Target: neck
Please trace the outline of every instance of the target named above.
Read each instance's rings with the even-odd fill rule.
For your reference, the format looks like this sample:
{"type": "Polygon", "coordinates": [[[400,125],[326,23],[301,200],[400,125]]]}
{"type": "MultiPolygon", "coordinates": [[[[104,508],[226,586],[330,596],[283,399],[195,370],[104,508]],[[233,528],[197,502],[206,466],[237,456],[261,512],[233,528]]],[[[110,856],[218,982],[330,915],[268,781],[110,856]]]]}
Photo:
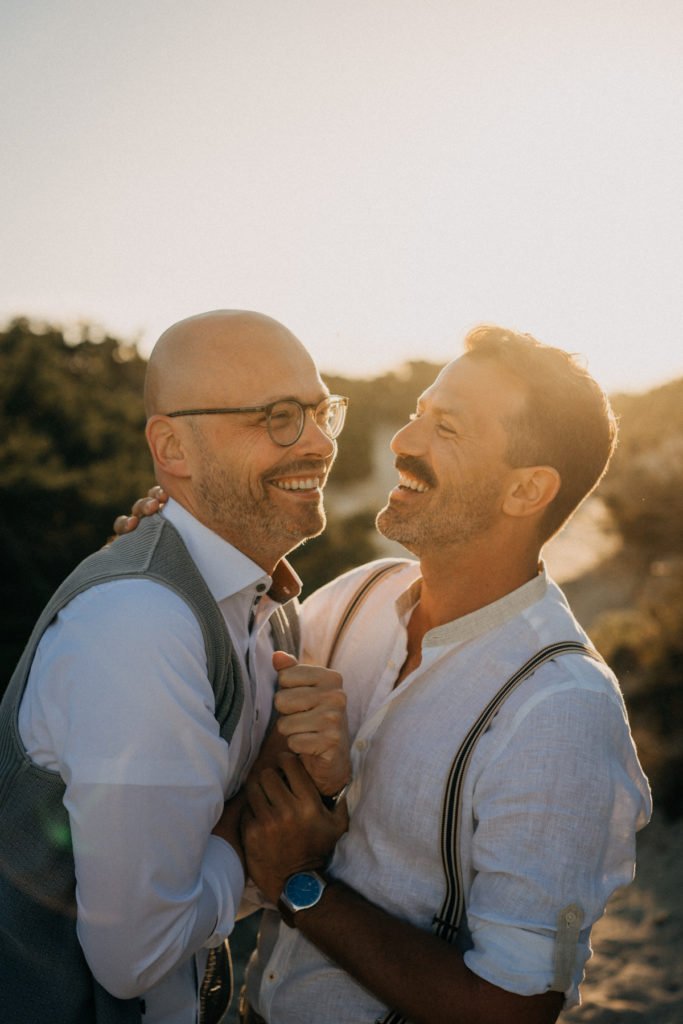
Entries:
{"type": "Polygon", "coordinates": [[[420,562],[423,580],[419,606],[419,617],[424,627],[422,635],[430,629],[472,613],[504,597],[537,576],[540,553],[537,544],[521,545],[509,537],[498,540],[487,534],[473,542],[437,551],[421,552],[420,562]]]}

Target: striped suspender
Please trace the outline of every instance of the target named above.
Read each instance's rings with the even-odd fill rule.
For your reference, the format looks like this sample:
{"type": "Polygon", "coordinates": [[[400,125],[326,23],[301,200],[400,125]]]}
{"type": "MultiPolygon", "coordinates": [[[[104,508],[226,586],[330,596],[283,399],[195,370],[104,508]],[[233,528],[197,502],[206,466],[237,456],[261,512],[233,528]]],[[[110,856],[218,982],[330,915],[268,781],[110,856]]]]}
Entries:
{"type": "Polygon", "coordinates": [[[327,667],[331,667],[334,656],[342,638],[369,592],[380,579],[409,564],[409,559],[400,559],[381,566],[369,575],[354,594],[345,609],[339,621],[331,643],[326,663],[327,667]]]}
{"type": "MultiPolygon", "coordinates": [[[[448,778],[442,809],[441,834],[441,853],[446,881],[446,896],[440,912],[433,919],[433,929],[436,935],[451,943],[455,940],[464,909],[464,901],[459,836],[461,817],[461,802],[464,780],[476,743],[489,726],[502,704],[518,685],[544,663],[561,655],[571,653],[580,653],[599,661],[603,660],[596,650],[579,642],[565,641],[550,645],[537,653],[510,677],[485,708],[466,736],[453,761],[448,778]]],[[[399,1012],[390,1010],[375,1024],[406,1024],[406,1020],[399,1012]]]]}

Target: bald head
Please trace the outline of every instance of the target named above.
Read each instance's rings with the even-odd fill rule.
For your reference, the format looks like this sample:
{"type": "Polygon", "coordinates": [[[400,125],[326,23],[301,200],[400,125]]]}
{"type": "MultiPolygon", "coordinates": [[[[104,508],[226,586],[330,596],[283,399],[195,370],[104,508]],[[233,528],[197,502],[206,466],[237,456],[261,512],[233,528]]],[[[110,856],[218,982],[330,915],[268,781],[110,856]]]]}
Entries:
{"type": "Polygon", "coordinates": [[[264,377],[273,376],[273,387],[278,377],[270,373],[276,366],[282,371],[317,374],[311,357],[298,339],[282,324],[262,314],[239,310],[218,310],[187,318],[173,325],[162,334],[153,350],[148,363],[145,382],[145,408],[147,417],[185,408],[251,404],[258,389],[261,394],[260,401],[268,401],[270,397],[262,395],[264,377]]]}
{"type": "Polygon", "coordinates": [[[146,436],[154,462],[156,477],[168,495],[204,524],[270,572],[280,558],[306,538],[320,534],[325,522],[321,491],[336,453],[336,443],[313,416],[305,416],[301,433],[291,446],[279,444],[272,436],[264,408],[287,398],[312,411],[328,392],[308,351],[286,327],[271,318],[254,312],[220,310],[192,317],[173,325],[160,337],[149,359],[145,384],[146,436]]]}

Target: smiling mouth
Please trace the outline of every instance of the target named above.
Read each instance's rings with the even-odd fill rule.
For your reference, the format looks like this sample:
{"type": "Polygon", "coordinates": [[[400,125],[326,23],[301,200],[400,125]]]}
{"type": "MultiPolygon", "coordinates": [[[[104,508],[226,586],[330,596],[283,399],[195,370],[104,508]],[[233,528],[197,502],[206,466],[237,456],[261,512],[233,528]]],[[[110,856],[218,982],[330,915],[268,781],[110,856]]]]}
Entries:
{"type": "Polygon", "coordinates": [[[406,489],[418,493],[424,493],[430,490],[432,488],[421,480],[403,471],[399,471],[399,483],[398,485],[400,489],[406,489]]]}
{"type": "Polygon", "coordinates": [[[321,488],[321,479],[317,477],[299,478],[289,478],[275,479],[271,481],[272,485],[279,489],[287,491],[297,491],[310,492],[321,488]]]}

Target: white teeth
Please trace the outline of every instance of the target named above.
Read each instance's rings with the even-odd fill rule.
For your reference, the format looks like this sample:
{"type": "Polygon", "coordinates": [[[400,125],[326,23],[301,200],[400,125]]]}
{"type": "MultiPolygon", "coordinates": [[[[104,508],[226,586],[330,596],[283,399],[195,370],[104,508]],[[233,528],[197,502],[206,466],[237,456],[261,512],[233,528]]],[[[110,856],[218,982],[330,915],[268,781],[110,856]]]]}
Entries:
{"type": "Polygon", "coordinates": [[[318,488],[320,485],[319,477],[302,480],[277,480],[273,481],[278,488],[286,490],[309,490],[318,488]]]}
{"type": "Polygon", "coordinates": [[[430,489],[427,485],[410,477],[403,473],[399,472],[399,485],[420,493],[424,493],[430,489]]]}

